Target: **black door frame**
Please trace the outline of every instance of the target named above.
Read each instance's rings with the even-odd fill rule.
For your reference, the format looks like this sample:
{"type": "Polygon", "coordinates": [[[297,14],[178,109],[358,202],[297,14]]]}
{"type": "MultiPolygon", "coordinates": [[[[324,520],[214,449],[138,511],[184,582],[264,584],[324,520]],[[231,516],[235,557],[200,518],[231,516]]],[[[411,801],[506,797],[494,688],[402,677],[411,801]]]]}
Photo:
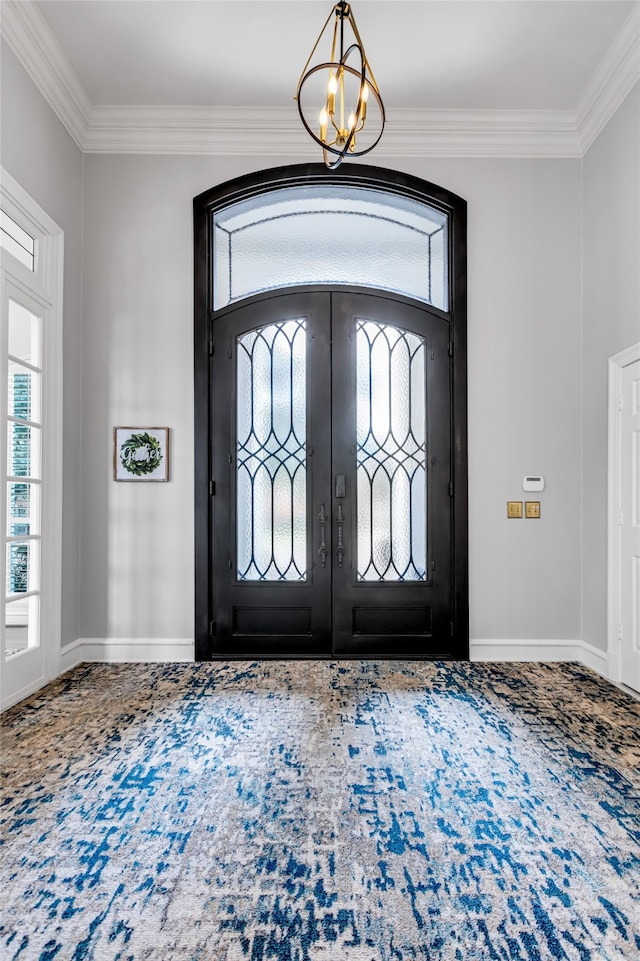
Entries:
{"type": "Polygon", "coordinates": [[[332,172],[320,163],[278,167],[243,176],[214,187],[194,198],[194,315],[195,557],[195,660],[212,660],[211,639],[215,630],[211,584],[211,521],[215,466],[212,462],[212,358],[214,321],[223,311],[213,311],[213,215],[221,209],[244,200],[280,189],[331,183],[375,190],[404,197],[435,208],[448,215],[449,295],[450,350],[452,354],[451,473],[453,480],[452,505],[452,553],[454,658],[467,660],[469,648],[468,611],[468,467],[467,444],[467,312],[466,201],[441,187],[401,172],[363,165],[343,166],[332,172]]]}

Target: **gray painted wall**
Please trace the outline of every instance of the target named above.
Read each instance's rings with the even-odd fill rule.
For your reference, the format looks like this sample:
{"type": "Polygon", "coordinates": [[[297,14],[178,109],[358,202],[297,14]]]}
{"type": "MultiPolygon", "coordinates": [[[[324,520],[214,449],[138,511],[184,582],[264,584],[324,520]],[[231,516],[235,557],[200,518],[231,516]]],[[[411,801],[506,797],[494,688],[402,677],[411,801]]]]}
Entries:
{"type": "MultiPolygon", "coordinates": [[[[469,202],[469,337],[471,637],[577,639],[580,631],[580,477],[581,168],[578,160],[414,160],[400,168],[455,190],[469,202]],[[523,499],[522,476],[535,471],[547,476],[540,521],[507,521],[506,499],[523,499]]],[[[98,156],[85,157],[84,368],[81,637],[190,637],[193,629],[192,254],[192,197],[210,186],[266,164],[237,158],[98,156]],[[172,429],[172,479],[170,485],[115,484],[111,479],[110,433],[114,425],[169,425],[172,429]]],[[[383,153],[375,161],[385,166],[383,153]]]]}
{"type": "Polygon", "coordinates": [[[583,576],[582,638],[593,646],[606,650],[607,632],[607,448],[608,358],[640,341],[640,83],[636,85],[587,153],[583,161],[584,231],[583,424],[583,521],[582,554],[583,576]]]}
{"type": "Polygon", "coordinates": [[[64,231],[63,410],[64,435],[62,561],[62,612],[61,641],[63,648],[79,636],[78,628],[80,459],[82,311],[81,307],[82,277],[82,193],[83,155],[33,84],[9,47],[2,40],[1,53],[1,100],[2,130],[0,163],[64,231]]]}
{"type": "MultiPolygon", "coordinates": [[[[471,632],[473,638],[580,639],[604,650],[606,640],[606,357],[639,339],[639,92],[634,90],[583,160],[391,160],[378,153],[374,161],[436,182],[466,197],[469,205],[469,401],[471,632]],[[541,521],[506,521],[506,499],[523,499],[521,476],[534,471],[546,475],[541,521]]],[[[192,197],[206,188],[249,171],[286,162],[285,158],[82,156],[11,53],[2,46],[2,163],[65,231],[63,614],[63,644],[77,637],[189,638],[193,625],[192,197]],[[171,479],[168,485],[115,484],[112,480],[111,428],[139,424],[171,426],[171,479]]]]}

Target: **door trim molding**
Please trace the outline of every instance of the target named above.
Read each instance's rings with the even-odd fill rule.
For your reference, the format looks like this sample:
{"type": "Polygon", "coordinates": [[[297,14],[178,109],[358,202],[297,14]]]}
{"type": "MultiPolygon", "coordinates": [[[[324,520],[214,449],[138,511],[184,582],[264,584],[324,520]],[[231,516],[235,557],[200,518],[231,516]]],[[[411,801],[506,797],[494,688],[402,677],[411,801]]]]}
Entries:
{"type": "Polygon", "coordinates": [[[622,369],[640,360],[640,343],[636,343],[608,359],[608,468],[607,579],[607,652],[610,678],[616,683],[622,682],[621,656],[621,644],[618,636],[620,617],[619,601],[620,579],[619,563],[620,531],[617,519],[621,478],[619,465],[621,452],[620,430],[621,412],[618,408],[618,398],[620,397],[622,369]]]}

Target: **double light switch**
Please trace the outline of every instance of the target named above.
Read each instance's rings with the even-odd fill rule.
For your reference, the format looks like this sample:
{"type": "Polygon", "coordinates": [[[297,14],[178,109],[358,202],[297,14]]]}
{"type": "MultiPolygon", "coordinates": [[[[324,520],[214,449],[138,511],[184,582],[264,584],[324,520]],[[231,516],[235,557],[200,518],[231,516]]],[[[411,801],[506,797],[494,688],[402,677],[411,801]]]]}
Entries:
{"type": "MultiPolygon", "coordinates": [[[[518,519],[523,517],[523,503],[520,501],[507,501],[507,517],[510,519],[518,519]]],[[[528,501],[524,503],[524,518],[540,518],[540,501],[528,501]]]]}

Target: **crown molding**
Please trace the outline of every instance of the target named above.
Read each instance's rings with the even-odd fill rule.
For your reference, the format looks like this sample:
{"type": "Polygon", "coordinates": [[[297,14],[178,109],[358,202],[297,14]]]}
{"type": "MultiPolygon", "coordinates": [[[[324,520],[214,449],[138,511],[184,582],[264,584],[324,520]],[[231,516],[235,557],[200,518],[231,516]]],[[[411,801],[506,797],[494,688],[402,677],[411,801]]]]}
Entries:
{"type": "Polygon", "coordinates": [[[384,136],[378,148],[379,152],[397,156],[485,157],[489,158],[542,157],[580,157],[580,147],[572,111],[500,110],[415,110],[403,109],[394,111],[387,123],[384,136]]]}
{"type": "Polygon", "coordinates": [[[0,4],[0,31],[45,99],[78,146],[83,149],[88,136],[92,113],[92,105],[82,84],[46,21],[32,0],[3,0],[0,4]]]}
{"type": "Polygon", "coordinates": [[[636,4],[616,37],[606,52],[587,85],[575,111],[576,123],[582,154],[586,152],[630,91],[640,78],[640,4],[636,4]]]}
{"type": "Polygon", "coordinates": [[[95,106],[93,113],[93,119],[84,148],[88,153],[125,153],[191,155],[284,155],[304,156],[309,153],[308,146],[309,139],[299,122],[296,111],[277,108],[168,106],[95,106]]]}
{"type": "MultiPolygon", "coordinates": [[[[88,153],[248,156],[286,156],[314,159],[316,152],[292,108],[247,108],[172,106],[93,106],[60,45],[33,0],[1,0],[0,30],[44,97],[82,151],[88,153]]],[[[389,118],[377,153],[390,157],[550,157],[581,158],[640,76],[640,3],[636,5],[591,78],[576,111],[492,110],[395,110],[389,118]]]]}
{"type": "MultiPolygon", "coordinates": [[[[84,150],[93,153],[143,153],[270,156],[314,157],[317,152],[292,109],[277,108],[113,107],[95,107],[84,150]]],[[[497,111],[413,110],[394,110],[377,152],[392,157],[420,156],[549,157],[580,157],[580,147],[572,112],[554,111],[497,111]]]]}

